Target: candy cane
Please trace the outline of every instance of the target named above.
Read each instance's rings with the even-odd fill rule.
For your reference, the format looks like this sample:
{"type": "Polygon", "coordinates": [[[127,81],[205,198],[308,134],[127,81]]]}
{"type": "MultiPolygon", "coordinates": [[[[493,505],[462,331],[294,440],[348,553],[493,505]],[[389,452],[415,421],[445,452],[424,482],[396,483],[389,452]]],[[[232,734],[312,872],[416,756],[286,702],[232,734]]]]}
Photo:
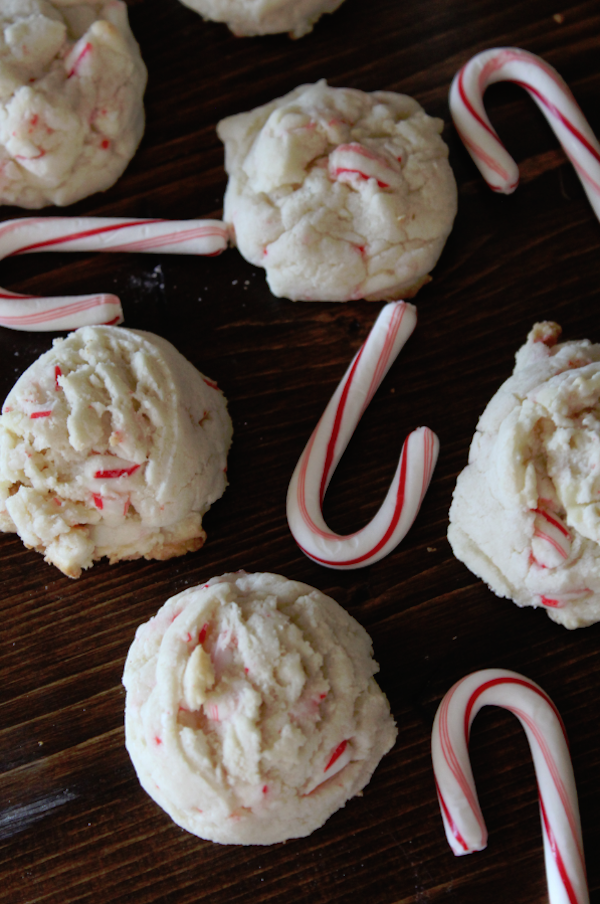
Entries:
{"type": "Polygon", "coordinates": [[[347,536],[340,536],[329,529],[322,516],[322,504],[328,485],[358,423],[387,372],[416,325],[416,310],[413,305],[394,301],[383,308],[366,341],[355,357],[325,410],[299,460],[290,482],[287,498],[287,518],[292,535],[304,553],[319,564],[336,569],[360,568],[376,562],[394,549],[407,533],[418,512],[430,481],[437,459],[440,444],[434,433],[425,426],[410,433],[403,446],[398,466],[388,492],[381,507],[375,516],[363,529],[347,536]]]}
{"type": "Polygon", "coordinates": [[[509,194],[516,189],[519,179],[518,167],[500,141],[486,114],[483,104],[483,95],[488,85],[500,81],[511,81],[526,89],[545,116],[578,174],[596,215],[600,220],[600,145],[566,84],[558,72],[538,56],[517,48],[495,48],[475,55],[455,76],[450,91],[450,111],[460,136],[487,183],[494,190],[509,194]]]}
{"type": "Polygon", "coordinates": [[[432,735],[432,756],[440,806],[447,838],[454,853],[459,856],[486,848],[487,832],[479,805],[468,754],[468,741],[472,722],[481,706],[498,705],[514,713],[522,723],[530,745],[537,777],[550,904],[585,904],[589,902],[576,789],[564,726],[556,708],[544,691],[535,683],[517,673],[501,669],[487,669],[470,674],[453,686],[443,699],[436,714],[432,735]]]}
{"type": "MultiPolygon", "coordinates": [[[[0,225],[0,258],[40,251],[111,251],[154,252],[201,255],[217,255],[227,247],[227,230],[222,222],[210,220],[171,221],[154,219],[40,217],[9,220],[0,225]]],[[[17,330],[35,331],[66,330],[89,324],[121,322],[123,318],[120,300],[114,295],[107,294],[61,297],[47,297],[27,296],[0,289],[0,325],[17,330]]]]}
{"type": "Polygon", "coordinates": [[[533,510],[534,515],[533,530],[531,545],[531,553],[533,561],[543,568],[552,569],[562,564],[568,557],[571,550],[572,540],[570,532],[558,514],[548,510],[543,505],[533,510]]]}

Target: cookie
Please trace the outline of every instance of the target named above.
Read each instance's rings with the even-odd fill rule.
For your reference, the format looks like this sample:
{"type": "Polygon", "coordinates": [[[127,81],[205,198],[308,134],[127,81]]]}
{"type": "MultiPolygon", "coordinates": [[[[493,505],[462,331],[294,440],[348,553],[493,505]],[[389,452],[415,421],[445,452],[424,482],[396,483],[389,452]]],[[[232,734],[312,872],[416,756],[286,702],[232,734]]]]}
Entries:
{"type": "Polygon", "coordinates": [[[415,294],[437,261],[453,224],[457,202],[456,184],[447,158],[448,150],[440,135],[444,123],[427,115],[413,98],[390,92],[367,93],[353,89],[331,88],[324,81],[303,86],[257,109],[230,117],[218,123],[218,133],[225,145],[225,163],[229,178],[224,201],[224,216],[234,242],[248,262],[265,268],[269,286],[274,295],[295,300],[344,301],[363,298],[371,300],[407,298],[415,294]]]}
{"type": "Polygon", "coordinates": [[[103,2],[63,0],[0,0],[0,28],[4,37],[0,44],[0,203],[36,209],[50,204],[65,206],[109,187],[120,177],[136,150],[144,130],[143,95],[147,73],[129,26],[126,5],[118,0],[103,2]]]}
{"type": "Polygon", "coordinates": [[[127,747],[142,786],[179,826],[202,838],[225,844],[270,844],[310,834],[366,785],[382,756],[391,748],[397,735],[387,700],[372,676],[378,671],[367,632],[333,600],[310,586],[275,574],[227,574],[173,596],[150,621],[138,628],[126,661],[123,680],[126,690],[125,726],[127,747]]]}
{"type": "Polygon", "coordinates": [[[600,621],[600,377],[600,346],[586,340],[558,343],[561,328],[551,321],[536,324],[516,357],[515,371],[492,398],[479,421],[469,454],[469,463],[458,479],[451,508],[448,538],[455,554],[499,596],[512,599],[519,606],[544,607],[551,619],[571,629],[600,621]]]}
{"type": "Polygon", "coordinates": [[[226,490],[226,462],[232,429],[223,394],[167,341],[153,334],[109,326],[89,326],[58,340],[22,375],[6,398],[0,418],[0,530],[17,532],[25,545],[38,551],[68,577],[77,577],[104,555],[112,562],[134,558],[165,559],[198,549],[206,539],[201,517],[226,490]]]}
{"type": "Polygon", "coordinates": [[[344,0],[181,0],[184,4],[198,13],[208,20],[225,23],[236,36],[249,36],[288,32],[292,38],[298,38],[311,31],[315,23],[323,14],[335,11],[344,0]]]}

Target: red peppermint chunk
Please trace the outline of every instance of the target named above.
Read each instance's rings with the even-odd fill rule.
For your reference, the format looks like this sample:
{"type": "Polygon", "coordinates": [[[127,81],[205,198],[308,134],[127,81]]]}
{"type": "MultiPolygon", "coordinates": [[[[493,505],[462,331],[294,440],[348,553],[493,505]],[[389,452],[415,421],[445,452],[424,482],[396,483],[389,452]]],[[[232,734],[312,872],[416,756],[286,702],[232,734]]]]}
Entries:
{"type": "Polygon", "coordinates": [[[344,752],[347,746],[347,740],[343,740],[334,750],[332,753],[329,761],[325,767],[324,772],[328,771],[344,752]]]}
{"type": "Polygon", "coordinates": [[[373,178],[380,189],[387,189],[400,186],[402,179],[399,168],[394,160],[375,151],[356,142],[342,144],[332,151],[329,157],[328,170],[331,179],[343,182],[352,182],[352,180],[360,180],[367,181],[373,178]]]}
{"type": "Polygon", "coordinates": [[[199,633],[198,641],[201,646],[204,643],[209,629],[208,623],[204,623],[199,633]]]}
{"type": "Polygon", "coordinates": [[[553,608],[563,608],[563,603],[557,599],[549,598],[545,596],[541,596],[541,600],[542,604],[546,607],[553,608]]]}
{"type": "Polygon", "coordinates": [[[94,473],[94,478],[99,479],[110,479],[119,478],[125,476],[129,476],[135,472],[140,466],[137,464],[126,468],[117,468],[113,469],[99,470],[94,473]]]}
{"type": "MultiPolygon", "coordinates": [[[[340,179],[340,177],[349,176],[356,176],[361,179],[366,181],[370,178],[376,178],[356,168],[342,167],[337,167],[332,171],[334,178],[340,179]]],[[[389,188],[389,184],[379,179],[375,179],[379,188],[389,188]]]]}
{"type": "Polygon", "coordinates": [[[77,74],[77,71],[81,63],[86,56],[91,53],[93,49],[92,45],[88,40],[81,49],[72,66],[67,75],[67,78],[71,78],[73,76],[77,74]]]}

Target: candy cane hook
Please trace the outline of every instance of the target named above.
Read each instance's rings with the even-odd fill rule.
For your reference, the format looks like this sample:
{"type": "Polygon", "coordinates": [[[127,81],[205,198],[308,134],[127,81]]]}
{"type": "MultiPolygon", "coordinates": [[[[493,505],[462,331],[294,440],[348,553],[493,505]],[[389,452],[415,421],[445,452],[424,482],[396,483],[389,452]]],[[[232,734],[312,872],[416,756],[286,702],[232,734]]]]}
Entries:
{"type": "Polygon", "coordinates": [[[495,48],[476,55],[456,74],[450,90],[450,110],[459,135],[487,183],[493,190],[508,194],[514,191],[519,181],[519,172],[516,163],[503,146],[486,113],[483,104],[483,95],[488,85],[500,81],[510,81],[526,89],[548,121],[579,176],[596,216],[600,219],[600,145],[567,85],[557,71],[538,56],[518,48],[495,48]]]}
{"type": "Polygon", "coordinates": [[[479,805],[468,754],[468,743],[471,725],[479,709],[487,704],[501,706],[515,714],[525,729],[533,758],[538,784],[546,869],[550,904],[585,904],[589,902],[576,789],[564,726],[556,708],[548,696],[537,684],[514,672],[501,669],[487,669],[470,674],[453,686],[443,699],[436,714],[432,735],[432,756],[439,801],[447,838],[454,853],[458,856],[484,849],[487,843],[487,832],[479,805]]]}
{"type": "MultiPolygon", "coordinates": [[[[222,222],[210,220],[171,221],[159,219],[39,217],[10,220],[0,224],[0,258],[40,251],[108,251],[152,252],[201,255],[217,255],[227,247],[227,230],[222,222]]],[[[61,297],[49,297],[26,296],[0,288],[0,326],[23,331],[44,331],[73,329],[85,325],[103,323],[120,323],[123,318],[120,300],[115,295],[107,294],[61,297]]]]}
{"type": "Polygon", "coordinates": [[[287,498],[287,518],[292,535],[304,553],[315,562],[334,569],[347,569],[363,567],[377,561],[392,551],[405,536],[416,517],[428,487],[438,456],[439,442],[435,434],[426,427],[421,427],[411,433],[404,443],[399,463],[390,487],[381,507],[373,519],[362,530],[347,536],[340,536],[329,529],[322,515],[322,504],[328,485],[358,423],[387,372],[416,325],[416,307],[402,302],[393,302],[383,308],[364,344],[356,355],[324,412],[299,460],[290,482],[287,498]]]}

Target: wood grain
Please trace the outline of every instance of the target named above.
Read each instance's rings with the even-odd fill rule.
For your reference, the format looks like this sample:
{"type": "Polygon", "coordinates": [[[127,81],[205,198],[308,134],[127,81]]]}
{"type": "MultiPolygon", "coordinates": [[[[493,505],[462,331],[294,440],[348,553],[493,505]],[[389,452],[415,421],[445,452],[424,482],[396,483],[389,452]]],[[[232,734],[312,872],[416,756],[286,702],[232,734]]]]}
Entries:
{"type": "MultiPolygon", "coordinates": [[[[146,135],[136,156],[117,185],[64,211],[69,214],[173,217],[220,216],[226,178],[215,124],[222,118],[324,77],[333,85],[407,92],[447,123],[444,133],[459,186],[459,217],[431,282],[418,294],[419,325],[377,394],[336,473],[324,509],[332,528],[344,532],[364,525],[382,500],[407,431],[424,422],[441,437],[441,457],[421,513],[401,547],[376,565],[350,573],[324,570],[301,555],[286,528],[286,486],[305,441],[381,306],[373,304],[293,304],[270,295],[263,275],[232,249],[215,259],[125,255],[43,254],[3,261],[1,284],[15,291],[48,294],[111,291],[121,296],[128,326],[161,333],[225,390],[235,427],[227,492],[204,519],[209,541],[201,551],[167,563],[99,564],[77,581],[68,580],[10,535],[0,537],[2,624],[0,648],[0,901],[16,904],[249,902],[314,904],[541,903],[547,900],[535,782],[525,738],[514,717],[486,708],[475,723],[470,750],[491,842],[487,851],[456,860],[445,843],[430,764],[429,738],[436,705],[453,682],[471,670],[495,665],[520,671],[539,682],[556,702],[567,726],[579,792],[592,902],[600,903],[600,625],[570,633],[537,612],[498,599],[454,558],[446,539],[448,507],[480,412],[512,368],[514,354],[537,319],[556,319],[567,337],[599,340],[600,229],[574,173],[541,115],[524,92],[506,83],[490,88],[485,103],[498,132],[521,165],[522,183],[513,197],[494,196],[481,180],[450,124],[446,97],[453,73],[476,51],[498,45],[518,45],[543,56],[565,76],[597,135],[600,130],[600,2],[567,0],[557,8],[543,0],[420,0],[348,0],[304,38],[234,38],[224,26],[205,22],[176,0],[132,0],[129,15],[149,70],[146,135]],[[218,846],[180,831],[141,790],[124,748],[122,668],[134,631],[172,594],[214,575],[240,568],[275,571],[318,587],[344,605],[370,632],[381,669],[379,677],[399,727],[398,741],[361,797],[353,800],[309,838],[265,848],[218,846]]],[[[20,372],[51,344],[51,335],[0,332],[0,394],[5,395],[20,372]]],[[[22,216],[24,211],[4,207],[2,218],[22,216]]]]}

